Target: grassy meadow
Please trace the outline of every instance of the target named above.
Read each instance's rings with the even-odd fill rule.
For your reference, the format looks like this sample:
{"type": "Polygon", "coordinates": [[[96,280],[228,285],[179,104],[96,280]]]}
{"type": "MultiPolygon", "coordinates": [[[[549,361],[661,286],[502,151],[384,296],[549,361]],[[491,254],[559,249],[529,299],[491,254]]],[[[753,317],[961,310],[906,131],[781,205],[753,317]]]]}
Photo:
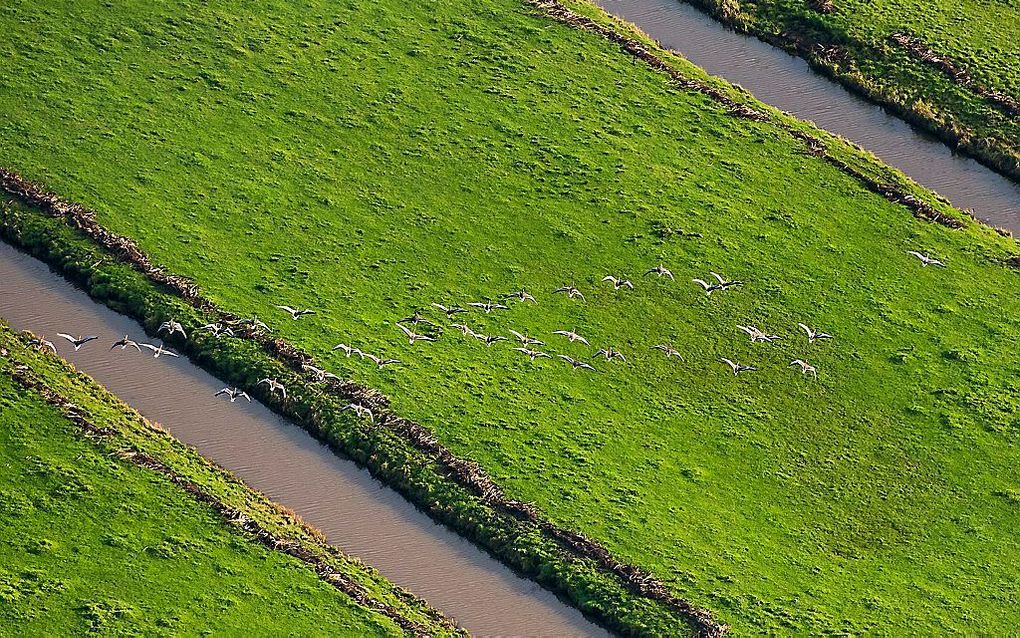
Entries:
{"type": "Polygon", "coordinates": [[[823,64],[851,86],[901,111],[910,121],[928,127],[1005,174],[1020,180],[1020,117],[997,106],[968,87],[960,86],[939,70],[915,58],[888,40],[893,33],[905,33],[919,40],[936,55],[944,57],[970,74],[976,84],[1020,101],[1020,5],[1007,1],[959,0],[877,0],[833,0],[834,13],[822,13],[803,0],[690,0],[692,4],[708,9],[738,27],[769,38],[793,34],[808,43],[839,47],[847,57],[827,61],[823,64]]]}
{"type": "MultiPolygon", "coordinates": [[[[159,431],[139,427],[140,420],[107,395],[48,358],[28,350],[4,325],[0,329],[0,550],[0,635],[166,635],[231,633],[241,627],[256,628],[258,634],[380,636],[404,635],[399,626],[387,617],[360,606],[328,584],[298,559],[268,548],[227,526],[221,516],[160,474],[118,458],[116,451],[127,446],[149,453],[182,476],[207,489],[273,531],[298,528],[263,498],[215,470],[193,452],[159,431]],[[37,394],[16,383],[10,373],[18,365],[30,365],[49,388],[74,401],[95,426],[117,433],[103,442],[87,439],[63,414],[37,394]]],[[[354,563],[347,570],[373,597],[400,608],[389,584],[354,563]]],[[[408,617],[429,626],[427,613],[405,608],[408,617]]],[[[437,636],[450,631],[436,624],[437,636]]]]}
{"type": "Polygon", "coordinates": [[[600,540],[618,556],[649,569],[694,603],[711,609],[737,632],[1008,632],[1018,623],[1020,498],[1015,341],[1020,335],[1017,274],[1000,264],[1016,244],[974,224],[961,231],[919,221],[825,162],[808,156],[779,126],[736,119],[701,95],[682,92],[599,36],[553,22],[516,0],[264,3],[255,14],[244,2],[125,2],[106,12],[99,3],[58,1],[43,7],[18,0],[0,8],[8,67],[0,80],[2,164],[98,211],[101,223],[133,238],[158,262],[193,279],[222,308],[259,317],[336,373],[387,392],[396,412],[427,425],[459,455],[476,460],[516,498],[534,502],[554,521],[600,540]],[[596,349],[613,345],[628,359],[575,371],[559,359],[530,361],[504,342],[487,346],[454,330],[430,305],[490,300],[523,286],[539,300],[488,314],[475,310],[457,319],[488,335],[521,331],[545,341],[547,351],[590,360],[596,349]],[[409,345],[394,323],[418,309],[446,327],[435,343],[409,345]],[[384,369],[330,350],[339,341],[404,362],[384,369]],[[713,271],[748,283],[708,297],[693,282],[713,271]],[[776,344],[752,344],[736,326],[751,323],[785,338],[776,344]],[[807,344],[798,321],[836,335],[831,342],[807,344]],[[273,305],[313,307],[318,313],[294,322],[273,305]],[[924,268],[907,250],[930,252],[949,266],[924,268]],[[601,280],[607,273],[630,278],[635,288],[615,291],[601,280]],[[798,357],[818,366],[817,382],[787,364],[798,357]],[[759,369],[736,377],[719,360],[724,356],[759,369]],[[587,348],[550,333],[574,328],[592,342],[587,348]],[[551,292],[572,282],[586,295],[586,303],[551,292]],[[675,282],[641,274],[661,262],[675,274],[675,282]],[[671,342],[685,359],[667,359],[650,347],[671,342]]]}

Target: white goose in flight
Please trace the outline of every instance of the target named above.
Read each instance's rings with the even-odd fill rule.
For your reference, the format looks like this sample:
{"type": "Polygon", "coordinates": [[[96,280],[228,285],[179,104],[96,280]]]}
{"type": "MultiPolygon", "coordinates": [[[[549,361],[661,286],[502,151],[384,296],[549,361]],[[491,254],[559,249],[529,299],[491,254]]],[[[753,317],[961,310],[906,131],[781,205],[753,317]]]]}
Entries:
{"type": "Polygon", "coordinates": [[[164,355],[177,358],[178,354],[164,347],[162,343],[158,346],[148,343],[141,343],[140,346],[153,351],[153,358],[158,358],[164,355]]]}
{"type": "Polygon", "coordinates": [[[418,341],[435,342],[436,338],[426,335],[417,333],[398,322],[397,327],[403,331],[407,337],[411,345],[418,341]]]}
{"type": "Polygon", "coordinates": [[[560,330],[552,332],[554,334],[561,335],[566,337],[571,343],[576,342],[580,342],[586,345],[590,345],[587,339],[580,335],[574,330],[560,330]]]}
{"type": "Polygon", "coordinates": [[[380,370],[388,365],[397,365],[402,363],[399,360],[391,358],[383,358],[367,353],[361,353],[362,358],[372,361],[380,370]]]}
{"type": "Polygon", "coordinates": [[[520,352],[529,357],[533,362],[538,358],[551,358],[551,355],[541,351],[532,350],[525,347],[516,347],[511,349],[520,352]]]}
{"type": "Polygon", "coordinates": [[[335,375],[325,370],[309,364],[302,364],[302,370],[311,373],[315,381],[321,383],[326,381],[326,379],[340,379],[335,375]]]}
{"type": "Polygon", "coordinates": [[[176,333],[180,333],[183,339],[187,339],[187,335],[181,323],[172,319],[162,323],[157,330],[157,335],[165,331],[167,332],[167,336],[172,336],[176,333]]]}
{"type": "Polygon", "coordinates": [[[491,302],[471,302],[467,305],[482,309],[487,314],[491,313],[494,310],[506,310],[510,308],[502,304],[491,302]]]}
{"type": "Polygon", "coordinates": [[[483,334],[475,333],[472,336],[482,341],[487,347],[491,347],[492,344],[501,341],[507,340],[507,338],[503,336],[499,335],[491,335],[487,336],[483,334]]]}
{"type": "Polygon", "coordinates": [[[41,350],[47,349],[56,354],[57,350],[55,345],[44,337],[40,336],[31,339],[28,343],[29,346],[41,350]]]}
{"type": "Polygon", "coordinates": [[[514,299],[522,302],[526,301],[530,301],[536,304],[538,303],[534,296],[533,296],[526,291],[523,287],[520,291],[512,292],[507,294],[503,296],[503,299],[514,299]]]}
{"type": "Polygon", "coordinates": [[[343,407],[341,411],[351,410],[360,418],[368,417],[369,420],[374,423],[374,416],[370,408],[352,402],[343,407]]]}
{"type": "Polygon", "coordinates": [[[412,315],[398,321],[397,324],[407,323],[414,326],[422,323],[430,326],[437,327],[435,323],[422,316],[417,310],[412,315]]]}
{"type": "Polygon", "coordinates": [[[137,351],[141,351],[139,344],[135,341],[130,339],[128,335],[124,335],[123,338],[113,343],[110,349],[111,351],[119,346],[121,350],[125,350],[128,347],[134,347],[137,351]]]}
{"type": "Polygon", "coordinates": [[[214,396],[226,395],[229,399],[232,404],[239,398],[244,398],[249,402],[251,402],[251,397],[245,392],[235,387],[226,387],[216,392],[214,396]]]}
{"type": "Polygon", "coordinates": [[[219,338],[224,335],[232,337],[234,336],[234,332],[230,327],[224,326],[218,323],[211,323],[200,327],[199,330],[210,332],[214,338],[219,338]]]}
{"type": "Polygon", "coordinates": [[[737,325],[738,328],[749,335],[752,343],[757,342],[764,342],[771,343],[777,341],[782,340],[782,337],[778,335],[771,335],[766,333],[755,326],[751,325],[744,326],[740,325],[737,325]]]}
{"type": "Polygon", "coordinates": [[[595,358],[604,357],[606,361],[611,361],[618,358],[621,361],[626,362],[625,356],[619,351],[610,346],[611,347],[598,350],[594,356],[595,358]]]}
{"type": "Polygon", "coordinates": [[[339,343],[332,348],[331,351],[335,351],[339,350],[343,351],[348,358],[359,351],[358,349],[344,343],[339,343]]]}
{"type": "Polygon", "coordinates": [[[752,366],[748,366],[737,363],[727,358],[721,358],[721,361],[727,364],[731,369],[735,377],[741,372],[748,371],[756,371],[757,369],[752,366]]]}
{"type": "Polygon", "coordinates": [[[674,347],[668,344],[659,344],[651,347],[653,349],[662,351],[667,359],[670,357],[675,357],[684,362],[684,359],[678,350],[674,347]]]}
{"type": "Polygon", "coordinates": [[[653,274],[660,278],[664,276],[668,277],[670,280],[674,280],[674,276],[672,272],[661,264],[657,266],[649,269],[643,273],[646,275],[653,274]]]}
{"type": "Polygon", "coordinates": [[[594,372],[595,368],[587,363],[575,359],[567,355],[560,354],[558,357],[566,361],[571,365],[573,370],[582,369],[593,370],[594,372]]]}
{"type": "Polygon", "coordinates": [[[436,303],[432,303],[431,305],[436,308],[440,310],[446,314],[447,318],[451,318],[455,315],[459,313],[464,313],[468,311],[464,308],[453,306],[446,306],[442,304],[436,303]]]}
{"type": "Polygon", "coordinates": [[[516,338],[525,346],[534,345],[544,345],[544,342],[533,338],[525,334],[516,331],[511,329],[509,332],[516,338]]]}
{"type": "Polygon", "coordinates": [[[268,386],[270,392],[281,394],[286,400],[287,396],[287,391],[285,386],[276,379],[268,378],[263,378],[256,383],[256,387],[265,384],[268,386]]]}
{"type": "Polygon", "coordinates": [[[291,315],[292,319],[297,320],[303,316],[316,314],[316,311],[309,309],[298,309],[285,305],[276,305],[275,307],[288,313],[291,315]]]}
{"type": "Polygon", "coordinates": [[[89,336],[82,336],[74,337],[65,333],[58,333],[58,336],[67,340],[73,345],[76,352],[84,345],[89,342],[98,339],[98,336],[91,335],[89,336]]]}
{"type": "Polygon", "coordinates": [[[793,361],[788,365],[793,366],[799,366],[803,376],[804,375],[811,374],[813,378],[817,379],[817,371],[815,367],[800,359],[798,359],[793,361]]]}
{"type": "Polygon", "coordinates": [[[587,301],[585,297],[579,290],[575,285],[572,284],[568,286],[562,286],[558,288],[553,291],[554,294],[559,293],[566,294],[570,298],[579,298],[583,301],[587,301]]]}
{"type": "Polygon", "coordinates": [[[799,323],[797,324],[807,335],[809,342],[813,344],[816,340],[827,339],[834,339],[833,335],[815,330],[803,323],[799,323]]]}
{"type": "Polygon", "coordinates": [[[478,333],[465,324],[451,324],[451,327],[460,331],[465,335],[474,337],[478,337],[478,333]]]}
{"type": "Polygon", "coordinates": [[[601,280],[610,282],[613,286],[614,290],[618,290],[623,287],[627,287],[633,290],[634,286],[630,280],[622,279],[615,277],[612,275],[607,275],[601,280]]]}
{"type": "Polygon", "coordinates": [[[932,266],[945,267],[945,264],[940,260],[928,256],[920,252],[911,250],[906,252],[914,256],[919,259],[923,267],[932,266]]]}

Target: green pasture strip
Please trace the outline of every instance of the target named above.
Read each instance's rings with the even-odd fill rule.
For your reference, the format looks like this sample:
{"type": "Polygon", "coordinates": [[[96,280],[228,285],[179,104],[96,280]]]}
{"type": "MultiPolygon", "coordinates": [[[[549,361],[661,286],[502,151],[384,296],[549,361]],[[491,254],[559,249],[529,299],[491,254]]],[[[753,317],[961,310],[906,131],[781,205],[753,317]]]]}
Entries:
{"type": "MultiPolygon", "coordinates": [[[[41,11],[20,2],[6,9],[12,27],[47,37],[11,39],[13,65],[39,76],[0,94],[7,165],[98,211],[100,222],[137,240],[156,262],[191,278],[224,310],[263,317],[276,332],[342,376],[385,391],[397,413],[428,426],[458,455],[478,461],[514,498],[535,503],[554,522],[588,536],[670,583],[679,596],[712,610],[737,631],[1009,631],[1016,623],[1016,548],[1016,408],[1017,274],[1001,265],[1016,252],[1015,243],[969,221],[961,231],[917,220],[791,138],[789,118],[761,123],[737,119],[704,95],[684,91],[601,36],[556,23],[514,0],[465,2],[269,4],[255,13],[240,4],[128,3],[114,17],[69,3],[41,11]],[[627,363],[597,363],[599,373],[573,372],[560,361],[531,363],[500,343],[489,348],[448,328],[436,343],[409,346],[393,322],[433,302],[463,304],[526,286],[541,303],[463,319],[487,335],[517,329],[546,341],[551,351],[585,358],[593,351],[558,341],[551,331],[575,328],[599,347],[615,345],[629,357],[627,363]],[[689,280],[713,270],[749,282],[742,288],[707,297],[689,280]],[[405,362],[382,370],[330,350],[338,341],[405,362]],[[751,323],[786,337],[777,345],[750,344],[735,325],[751,323]],[[795,324],[802,321],[836,335],[834,342],[809,346],[795,324]],[[318,314],[295,322],[272,307],[277,303],[316,308],[318,314]],[[599,280],[608,272],[634,279],[635,290],[613,291],[599,280]],[[820,379],[812,383],[787,364],[798,357],[817,365],[820,379]],[[920,250],[944,259],[948,269],[923,268],[907,251],[920,250]],[[550,294],[568,282],[583,287],[585,304],[550,294]],[[721,356],[757,366],[760,371],[733,378],[721,356]],[[675,272],[676,282],[641,276],[659,262],[675,272]],[[669,341],[687,360],[664,359],[650,347],[669,341]]],[[[118,297],[123,281],[53,250],[67,267],[91,278],[94,294],[118,297]]],[[[878,173],[896,176],[833,138],[826,147],[878,173]]],[[[164,300],[142,311],[151,331],[155,317],[188,312],[164,300]]],[[[236,378],[251,371],[214,362],[236,378]]]]}
{"type": "MultiPolygon", "coordinates": [[[[231,528],[214,511],[157,474],[121,459],[116,453],[126,447],[143,450],[274,531],[314,546],[308,531],[281,510],[160,431],[155,430],[88,379],[78,376],[51,358],[32,351],[4,326],[0,326],[0,509],[4,523],[0,528],[0,624],[17,635],[119,634],[178,635],[182,633],[231,633],[245,626],[258,633],[321,635],[402,635],[393,620],[358,605],[324,581],[299,560],[269,549],[231,528]],[[54,407],[10,378],[14,366],[27,365],[52,389],[70,398],[95,426],[112,430],[110,437],[88,439],[54,407]]],[[[388,584],[347,559],[332,560],[382,601],[399,601],[388,584]]],[[[420,621],[429,616],[409,607],[409,615],[420,621]]]]}
{"type": "Polygon", "coordinates": [[[687,0],[735,29],[747,32],[804,56],[816,69],[829,74],[849,88],[889,108],[908,121],[939,136],[943,140],[1011,178],[1020,180],[1020,116],[1015,109],[1020,100],[1020,47],[1017,36],[1020,31],[1020,6],[1005,0],[957,0],[833,0],[834,13],[822,13],[811,6],[818,3],[802,0],[687,0]],[[905,34],[922,43],[931,54],[966,72],[978,86],[1006,97],[1012,108],[1005,108],[965,83],[955,80],[928,61],[912,55],[891,38],[897,34],[905,34]]]}
{"type": "MultiPolygon", "coordinates": [[[[338,453],[368,468],[374,476],[405,496],[425,512],[486,549],[516,571],[565,597],[585,614],[624,635],[683,635],[695,632],[688,616],[643,596],[595,562],[570,551],[532,524],[504,514],[457,483],[429,456],[386,427],[356,418],[353,412],[343,410],[347,401],[330,395],[248,340],[207,338],[172,343],[210,373],[230,384],[244,387],[267,406],[299,424],[338,453]],[[280,379],[289,388],[286,401],[255,383],[265,377],[280,379]]],[[[81,237],[61,221],[13,202],[0,211],[0,236],[36,256],[85,289],[93,298],[141,322],[149,334],[170,317],[183,322],[193,334],[196,328],[217,318],[194,309],[180,298],[160,289],[134,268],[117,262],[104,249],[81,237]]]]}

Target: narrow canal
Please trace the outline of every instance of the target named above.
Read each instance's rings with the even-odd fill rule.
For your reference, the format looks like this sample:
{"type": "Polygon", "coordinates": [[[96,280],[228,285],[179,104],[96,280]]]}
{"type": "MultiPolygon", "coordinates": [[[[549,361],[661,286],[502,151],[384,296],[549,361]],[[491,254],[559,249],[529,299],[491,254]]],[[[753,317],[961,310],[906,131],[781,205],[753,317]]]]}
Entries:
{"type": "Polygon", "coordinates": [[[212,396],[224,385],[185,359],[156,358],[130,350],[108,350],[111,343],[125,334],[149,342],[139,324],[100,305],[40,263],[0,241],[0,315],[15,329],[26,329],[51,338],[63,356],[152,421],[158,422],[175,436],[323,531],[329,541],[374,567],[391,580],[430,602],[473,634],[488,636],[607,636],[605,632],[533,582],[517,576],[499,562],[432,520],[350,461],[338,457],[297,426],[289,423],[258,403],[234,403],[212,396]],[[75,352],[67,341],[55,338],[58,332],[101,335],[101,339],[75,352]]]}
{"type": "Polygon", "coordinates": [[[667,48],[674,50],[711,73],[743,87],[763,101],[855,142],[925,186],[941,194],[959,208],[971,209],[977,217],[993,225],[1009,229],[1020,236],[1020,186],[971,159],[954,154],[944,143],[914,129],[903,121],[812,70],[805,61],[757,39],[731,31],[694,7],[679,0],[594,0],[607,12],[636,25],[667,48]]]}

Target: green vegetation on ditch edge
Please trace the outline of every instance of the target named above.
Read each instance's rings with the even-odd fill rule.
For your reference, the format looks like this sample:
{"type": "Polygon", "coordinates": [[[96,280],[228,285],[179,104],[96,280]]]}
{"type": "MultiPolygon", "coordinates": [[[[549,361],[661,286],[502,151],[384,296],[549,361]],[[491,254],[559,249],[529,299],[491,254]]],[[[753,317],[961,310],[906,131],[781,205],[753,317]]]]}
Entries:
{"type": "Polygon", "coordinates": [[[804,56],[817,69],[827,73],[851,89],[879,103],[992,168],[1016,180],[1020,180],[1020,14],[1020,5],[1011,2],[972,0],[676,0],[690,2],[729,25],[804,56]],[[832,11],[818,10],[827,5],[832,11]]]}
{"type": "MultiPolygon", "coordinates": [[[[1016,244],[970,222],[961,231],[919,221],[827,163],[806,155],[785,127],[734,118],[703,95],[682,92],[599,36],[560,25],[511,0],[480,0],[472,3],[270,6],[251,19],[242,6],[130,5],[114,20],[64,7],[44,14],[16,4],[10,26],[46,34],[45,44],[11,57],[52,81],[48,94],[4,90],[0,100],[13,122],[0,132],[10,165],[99,211],[102,223],[134,238],[158,262],[194,279],[220,307],[269,320],[277,334],[315,356],[334,372],[387,392],[396,411],[429,427],[458,454],[478,461],[513,497],[536,503],[555,523],[583,532],[670,583],[679,595],[714,611],[738,631],[1007,630],[1016,624],[1017,564],[1001,557],[1016,555],[1017,484],[1015,365],[1008,344],[1019,334],[1015,273],[1001,266],[1016,244]],[[409,348],[392,322],[435,301],[461,304],[523,287],[540,296],[541,304],[468,319],[483,333],[522,330],[553,344],[552,330],[576,328],[598,344],[623,348],[629,361],[588,376],[444,333],[438,342],[409,348]],[[329,351],[338,340],[402,360],[404,368],[380,370],[329,351]],[[747,287],[708,298],[688,281],[712,270],[749,281],[747,287]],[[754,323],[788,337],[777,347],[748,343],[735,324],[754,323]],[[833,343],[809,347],[796,331],[799,320],[838,335],[833,343]],[[320,314],[297,323],[277,313],[274,303],[315,307],[320,314]],[[735,378],[717,360],[725,355],[759,366],[759,373],[735,378]],[[589,302],[582,305],[548,293],[571,280],[584,288],[589,302]],[[812,384],[786,365],[797,356],[818,365],[820,380],[812,384]],[[615,293],[599,281],[608,272],[634,278],[637,289],[615,293]],[[648,348],[664,341],[680,347],[687,362],[666,361],[648,348]],[[934,253],[951,267],[921,269],[911,249],[934,253]],[[678,281],[641,279],[640,272],[662,261],[678,281]],[[71,34],[83,20],[96,44],[80,48],[71,34]],[[59,69],[66,47],[77,47],[74,68],[59,69]]],[[[555,343],[556,350],[582,357],[584,349],[555,343]]],[[[670,57],[687,74],[701,73],[670,57]]]]}
{"type": "Polygon", "coordinates": [[[401,626],[384,615],[358,605],[297,558],[271,549],[227,522],[220,512],[168,480],[168,471],[292,546],[304,548],[361,590],[365,596],[427,632],[442,636],[455,633],[434,611],[397,590],[371,570],[330,550],[291,516],[142,419],[86,377],[75,374],[61,362],[27,348],[24,341],[0,324],[0,550],[0,635],[46,635],[83,633],[168,635],[229,632],[246,627],[265,634],[402,635],[401,626]],[[35,390],[15,381],[15,377],[31,379],[74,407],[95,430],[84,431],[35,390]],[[162,474],[129,460],[142,453],[162,465],[162,474]]]}

